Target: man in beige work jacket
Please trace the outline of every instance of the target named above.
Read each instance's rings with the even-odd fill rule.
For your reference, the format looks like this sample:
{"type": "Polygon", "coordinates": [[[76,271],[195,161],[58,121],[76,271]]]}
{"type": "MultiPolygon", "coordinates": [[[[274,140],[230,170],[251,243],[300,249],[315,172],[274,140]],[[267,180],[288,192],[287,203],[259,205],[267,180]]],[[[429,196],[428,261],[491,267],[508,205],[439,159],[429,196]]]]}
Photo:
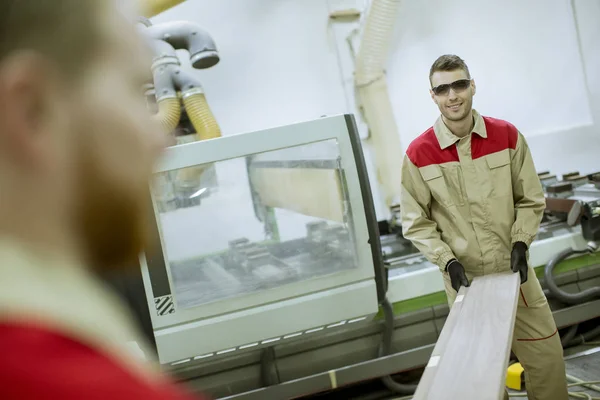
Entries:
{"type": "Polygon", "coordinates": [[[483,117],[472,108],[472,100],[476,87],[463,60],[453,55],[444,55],[437,59],[430,70],[431,95],[442,114],[433,127],[415,139],[407,149],[402,168],[401,218],[404,237],[411,241],[442,273],[449,304],[453,303],[460,286],[468,286],[471,279],[476,276],[511,270],[520,274],[521,284],[512,348],[525,370],[527,392],[529,400],[568,400],[563,351],[555,322],[545,296],[533,269],[528,266],[527,250],[537,233],[545,206],[544,194],[527,144],[523,136],[512,124],[498,119],[483,117]]]}

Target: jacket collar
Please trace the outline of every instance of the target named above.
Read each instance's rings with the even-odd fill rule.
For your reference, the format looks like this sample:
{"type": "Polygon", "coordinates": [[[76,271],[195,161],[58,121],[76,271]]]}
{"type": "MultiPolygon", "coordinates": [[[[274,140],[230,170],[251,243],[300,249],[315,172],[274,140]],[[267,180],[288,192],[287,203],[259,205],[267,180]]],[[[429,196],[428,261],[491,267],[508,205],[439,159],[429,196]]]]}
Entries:
{"type": "MultiPolygon", "coordinates": [[[[448,128],[443,121],[441,115],[437,120],[434,125],[434,131],[439,144],[441,149],[445,149],[456,143],[460,139],[452,133],[448,128]]],[[[472,114],[475,121],[473,132],[477,134],[483,138],[487,138],[487,133],[485,123],[483,118],[477,111],[473,109],[472,114]]]]}
{"type": "Polygon", "coordinates": [[[0,238],[0,318],[0,322],[23,324],[34,323],[92,347],[143,376],[155,370],[154,361],[144,365],[134,358],[128,345],[129,341],[136,341],[143,351],[148,348],[131,322],[132,318],[117,296],[105,287],[92,272],[82,264],[53,254],[41,253],[21,243],[5,238],[0,238]]]}

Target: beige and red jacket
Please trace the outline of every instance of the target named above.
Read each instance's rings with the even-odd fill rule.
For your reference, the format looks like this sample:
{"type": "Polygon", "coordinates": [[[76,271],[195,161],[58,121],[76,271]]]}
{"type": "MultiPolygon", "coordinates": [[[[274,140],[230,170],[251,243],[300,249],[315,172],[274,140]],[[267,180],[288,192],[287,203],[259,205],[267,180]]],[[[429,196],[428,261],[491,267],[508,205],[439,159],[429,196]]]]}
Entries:
{"type": "Polygon", "coordinates": [[[195,397],[163,375],[152,361],[144,363],[135,356],[127,343],[132,340],[137,342],[143,350],[145,346],[133,324],[133,319],[120,300],[99,282],[92,272],[77,262],[49,253],[44,253],[7,238],[0,238],[0,399],[53,399],[122,400],[142,399],[149,400],[180,400],[205,399],[201,396],[195,397]]]}
{"type": "Polygon", "coordinates": [[[451,133],[440,117],[434,126],[418,137],[410,144],[404,157],[402,171],[401,216],[404,237],[412,242],[423,255],[443,271],[450,260],[455,258],[463,264],[467,272],[482,274],[504,271],[509,268],[512,245],[520,240],[529,246],[537,234],[545,206],[545,197],[526,140],[516,127],[506,121],[482,116],[473,109],[474,124],[473,133],[460,139],[451,133]]]}

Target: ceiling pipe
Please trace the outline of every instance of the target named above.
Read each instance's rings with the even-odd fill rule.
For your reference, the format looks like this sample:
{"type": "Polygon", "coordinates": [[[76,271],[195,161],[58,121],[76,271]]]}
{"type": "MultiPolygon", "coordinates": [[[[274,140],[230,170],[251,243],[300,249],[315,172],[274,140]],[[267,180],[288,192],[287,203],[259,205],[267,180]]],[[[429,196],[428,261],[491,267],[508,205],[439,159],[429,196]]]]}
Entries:
{"type": "Polygon", "coordinates": [[[209,106],[199,79],[190,68],[181,64],[176,52],[176,48],[189,50],[192,55],[191,60],[195,68],[207,68],[216,64],[219,59],[215,43],[208,33],[202,30],[195,24],[184,21],[147,26],[141,22],[141,29],[150,42],[150,46],[153,52],[153,61],[151,69],[153,74],[153,84],[158,110],[156,117],[167,132],[172,132],[179,122],[181,115],[181,102],[197,133],[198,140],[205,140],[220,137],[221,131],[209,106]]]}
{"type": "MultiPolygon", "coordinates": [[[[221,130],[210,108],[198,77],[192,68],[199,69],[209,68],[219,63],[219,57],[215,42],[209,34],[198,25],[187,21],[178,21],[162,23],[154,25],[147,17],[153,15],[152,13],[138,19],[138,27],[148,42],[153,54],[152,66],[153,82],[147,88],[147,95],[153,95],[156,104],[154,117],[166,133],[173,136],[177,144],[187,143],[199,140],[206,140],[221,137],[221,130]],[[186,113],[196,132],[193,138],[188,135],[175,136],[175,131],[181,120],[183,109],[186,113]],[[188,50],[192,67],[182,65],[176,50],[188,50]]],[[[159,185],[153,189],[160,208],[170,209],[176,192],[179,199],[182,193],[189,197],[186,201],[196,196],[203,175],[208,166],[206,164],[178,170],[173,177],[166,173],[159,174],[159,185]]],[[[167,3],[174,5],[182,1],[168,2],[162,1],[163,10],[167,8],[167,3]]]]}
{"type": "Polygon", "coordinates": [[[160,65],[167,65],[169,64],[180,65],[180,61],[174,47],[168,43],[162,40],[150,39],[150,47],[153,53],[152,66],[151,68],[154,69],[160,65]]]}
{"type": "Polygon", "coordinates": [[[215,65],[219,62],[219,57],[215,42],[209,34],[197,24],[187,21],[171,21],[150,26],[145,29],[145,33],[153,39],[165,41],[176,49],[184,49],[189,51],[192,66],[197,69],[204,69],[209,68],[215,65]]]}
{"type": "Polygon", "coordinates": [[[378,182],[385,202],[388,208],[399,202],[401,186],[402,149],[397,125],[394,116],[387,85],[385,67],[389,52],[394,26],[397,19],[400,0],[373,0],[366,22],[356,61],[355,80],[355,87],[359,104],[369,129],[369,136],[365,141],[372,146],[378,182]]]}

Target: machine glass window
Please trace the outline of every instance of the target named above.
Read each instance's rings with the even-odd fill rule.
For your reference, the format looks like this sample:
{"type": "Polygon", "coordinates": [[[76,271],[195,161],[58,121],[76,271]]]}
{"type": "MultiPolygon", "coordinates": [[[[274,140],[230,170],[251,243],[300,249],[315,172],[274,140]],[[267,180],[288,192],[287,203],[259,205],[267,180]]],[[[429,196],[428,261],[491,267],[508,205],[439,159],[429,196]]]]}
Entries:
{"type": "Polygon", "coordinates": [[[352,216],[336,139],[323,141],[156,174],[153,184],[153,194],[162,240],[164,254],[170,269],[173,290],[178,307],[187,308],[308,280],[340,273],[357,268],[357,258],[353,237],[352,216]]]}

